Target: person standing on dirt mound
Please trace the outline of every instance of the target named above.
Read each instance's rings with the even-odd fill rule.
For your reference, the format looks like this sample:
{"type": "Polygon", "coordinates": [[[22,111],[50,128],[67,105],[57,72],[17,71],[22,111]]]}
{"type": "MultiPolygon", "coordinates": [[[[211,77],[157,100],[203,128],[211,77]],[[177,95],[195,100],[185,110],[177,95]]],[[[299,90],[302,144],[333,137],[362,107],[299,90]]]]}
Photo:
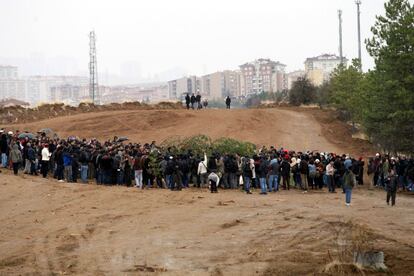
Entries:
{"type": "Polygon", "coordinates": [[[191,99],[188,93],[187,93],[185,98],[186,106],[187,110],[191,109],[190,108],[191,99]]]}
{"type": "Polygon", "coordinates": [[[228,95],[225,101],[226,105],[227,110],[228,109],[230,109],[231,101],[230,97],[228,95]]]}
{"type": "Polygon", "coordinates": [[[208,104],[208,100],[206,99],[204,99],[203,104],[204,109],[207,109],[208,104]]]}
{"type": "Polygon", "coordinates": [[[196,98],[193,93],[190,99],[191,107],[194,111],[194,106],[196,102],[196,98]]]}
{"type": "Polygon", "coordinates": [[[197,107],[198,111],[200,109],[202,109],[201,96],[200,94],[197,94],[196,99],[197,107]]]}

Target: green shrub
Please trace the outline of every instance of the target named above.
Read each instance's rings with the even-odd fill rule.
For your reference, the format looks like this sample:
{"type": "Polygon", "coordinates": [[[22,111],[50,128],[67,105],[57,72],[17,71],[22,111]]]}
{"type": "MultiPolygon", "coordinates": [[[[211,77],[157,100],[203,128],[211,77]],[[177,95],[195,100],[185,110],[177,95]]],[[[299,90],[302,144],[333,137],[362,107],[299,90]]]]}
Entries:
{"type": "Polygon", "coordinates": [[[249,142],[244,142],[240,141],[230,138],[221,138],[213,142],[212,147],[214,152],[218,152],[223,154],[226,153],[234,154],[236,153],[242,156],[246,156],[246,155],[250,156],[254,154],[256,147],[255,145],[249,142]]]}
{"type": "Polygon", "coordinates": [[[222,154],[230,154],[249,155],[249,156],[253,155],[256,147],[253,143],[240,141],[230,138],[221,138],[213,141],[211,138],[205,135],[198,135],[184,138],[176,136],[170,137],[161,143],[162,148],[165,150],[170,149],[170,153],[177,154],[190,151],[194,154],[199,154],[201,155],[205,153],[209,155],[216,152],[222,154]]]}

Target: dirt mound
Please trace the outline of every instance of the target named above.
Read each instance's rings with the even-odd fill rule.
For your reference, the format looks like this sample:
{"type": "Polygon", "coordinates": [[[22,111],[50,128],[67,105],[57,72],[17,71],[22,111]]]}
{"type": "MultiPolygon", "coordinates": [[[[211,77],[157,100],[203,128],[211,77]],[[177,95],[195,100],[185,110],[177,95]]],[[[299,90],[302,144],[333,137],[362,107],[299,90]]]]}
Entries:
{"type": "MultiPolygon", "coordinates": [[[[236,109],[232,110],[210,109],[199,111],[176,109],[182,107],[178,104],[165,103],[158,106],[142,106],[138,103],[126,103],[124,104],[115,104],[104,108],[111,108],[111,111],[103,110],[104,107],[89,105],[82,105],[76,108],[68,108],[64,106],[55,106],[41,107],[42,114],[51,114],[50,117],[58,117],[30,123],[22,123],[4,126],[12,130],[35,132],[43,128],[51,128],[61,137],[67,137],[73,135],[83,138],[91,138],[108,139],[114,136],[125,136],[135,142],[150,142],[154,140],[159,143],[173,136],[186,137],[203,134],[215,139],[226,137],[251,142],[261,147],[262,145],[269,146],[283,147],[290,150],[313,150],[340,153],[349,153],[355,156],[371,156],[375,151],[374,147],[367,141],[352,138],[352,127],[336,119],[332,111],[313,108],[300,108],[286,107],[262,109],[236,109]],[[58,116],[65,113],[69,114],[81,113],[69,116],[58,116]],[[160,106],[164,109],[154,109],[160,106]]],[[[24,115],[24,120],[29,121],[28,115],[24,115]]]]}
{"type": "Polygon", "coordinates": [[[314,150],[344,153],[347,149],[337,145],[324,137],[320,123],[311,115],[299,110],[281,109],[245,109],[223,110],[210,109],[201,111],[164,109],[166,110],[122,110],[94,112],[88,112],[70,116],[66,116],[30,123],[9,125],[5,127],[15,130],[34,132],[42,128],[51,128],[61,137],[67,137],[73,135],[83,138],[89,138],[108,139],[114,136],[125,136],[135,142],[150,142],[154,140],[159,143],[172,136],[188,137],[201,134],[207,135],[214,140],[225,137],[251,142],[259,146],[271,146],[282,147],[295,150],[314,150]]]}
{"type": "Polygon", "coordinates": [[[0,108],[0,123],[4,124],[17,123],[24,123],[71,115],[82,113],[86,113],[108,111],[131,110],[151,110],[178,109],[182,109],[183,107],[181,103],[163,102],[153,105],[137,102],[127,102],[123,103],[114,103],[106,105],[96,105],[88,103],[81,103],[78,107],[63,105],[65,104],[45,104],[35,108],[25,108],[21,106],[15,106],[0,108]]]}

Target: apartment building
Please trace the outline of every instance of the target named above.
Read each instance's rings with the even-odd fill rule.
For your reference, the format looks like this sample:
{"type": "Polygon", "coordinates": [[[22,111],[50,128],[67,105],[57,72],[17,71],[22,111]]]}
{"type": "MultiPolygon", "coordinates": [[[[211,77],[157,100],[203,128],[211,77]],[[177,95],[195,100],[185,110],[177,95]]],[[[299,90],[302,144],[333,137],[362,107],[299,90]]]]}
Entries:
{"type": "MultiPolygon", "coordinates": [[[[87,87],[89,82],[87,77],[77,76],[30,76],[23,79],[26,81],[26,101],[33,105],[37,105],[41,103],[53,101],[61,95],[79,95],[75,91],[77,86],[83,86],[87,87]],[[56,88],[62,86],[62,89],[58,89],[56,88]],[[52,96],[52,88],[54,87],[53,94],[52,96]]],[[[73,98],[73,101],[77,101],[79,98],[73,98]]]]}
{"type": "MultiPolygon", "coordinates": [[[[318,86],[329,80],[332,72],[342,63],[340,57],[333,54],[324,54],[315,57],[307,58],[305,61],[305,71],[307,76],[314,85],[318,86]]],[[[345,58],[343,58],[343,62],[346,67],[346,65],[348,60],[345,58]]]]}
{"type": "Polygon", "coordinates": [[[257,94],[263,92],[279,92],[287,88],[287,81],[285,71],[286,65],[279,62],[273,61],[269,59],[257,59],[257,60],[240,65],[240,91],[241,95],[247,96],[253,94],[257,94]]]}

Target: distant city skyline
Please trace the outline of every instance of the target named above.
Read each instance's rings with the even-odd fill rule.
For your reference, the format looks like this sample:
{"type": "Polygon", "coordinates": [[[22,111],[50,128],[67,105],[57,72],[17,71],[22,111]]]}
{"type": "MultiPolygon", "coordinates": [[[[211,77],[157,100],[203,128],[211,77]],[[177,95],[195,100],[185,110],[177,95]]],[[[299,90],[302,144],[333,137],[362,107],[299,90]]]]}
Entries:
{"type": "MultiPolygon", "coordinates": [[[[165,0],[143,1],[84,1],[20,0],[10,1],[0,0],[0,64],[18,66],[20,75],[88,75],[88,32],[94,28],[97,36],[98,69],[101,84],[130,83],[148,81],[165,81],[185,75],[200,75],[228,69],[237,69],[243,62],[260,58],[268,58],[287,64],[286,72],[304,69],[304,59],[326,53],[338,55],[338,26],[337,9],[343,10],[343,25],[344,55],[350,60],[357,57],[356,1],[332,0],[295,0],[287,2],[259,0],[252,3],[248,1],[189,1],[185,0],[169,1],[165,0]]],[[[374,24],[376,15],[383,13],[383,0],[364,0],[361,6],[361,28],[363,40],[371,36],[370,28],[374,24]]],[[[362,59],[364,71],[374,66],[373,62],[363,46],[362,59]]]]}

